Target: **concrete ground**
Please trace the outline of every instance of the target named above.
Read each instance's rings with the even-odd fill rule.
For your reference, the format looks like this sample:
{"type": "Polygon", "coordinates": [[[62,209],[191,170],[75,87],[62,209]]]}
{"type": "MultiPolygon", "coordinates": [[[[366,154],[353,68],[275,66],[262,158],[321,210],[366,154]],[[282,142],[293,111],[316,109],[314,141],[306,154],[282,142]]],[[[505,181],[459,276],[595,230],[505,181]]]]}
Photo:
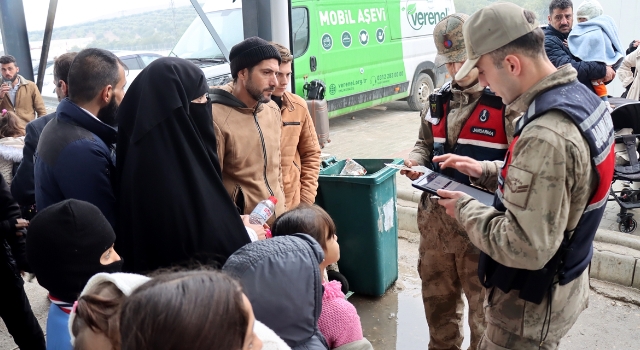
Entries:
{"type": "MultiPolygon", "coordinates": [[[[400,350],[427,349],[429,335],[422,305],[420,289],[421,282],[416,270],[419,235],[402,229],[399,233],[399,280],[381,297],[370,297],[355,295],[349,299],[357,308],[361,318],[364,333],[377,350],[396,349],[400,350]]],[[[405,158],[417,139],[420,120],[417,112],[410,111],[405,102],[395,102],[330,120],[331,142],[322,151],[334,155],[339,159],[350,158],[405,158]]],[[[604,349],[640,349],[640,292],[636,289],[623,287],[593,280],[589,306],[560,345],[561,350],[604,349]]],[[[45,290],[33,282],[24,284],[34,311],[44,330],[48,306],[45,290]]],[[[616,215],[618,209],[616,203],[609,203],[601,228],[617,230],[616,215]]],[[[15,344],[0,321],[0,349],[15,349],[15,344]]],[[[397,176],[398,189],[412,190],[410,183],[405,177],[397,176]]],[[[463,349],[468,346],[468,339],[464,340],[463,349]]],[[[465,334],[467,339],[469,327],[465,327],[465,334]]]]}

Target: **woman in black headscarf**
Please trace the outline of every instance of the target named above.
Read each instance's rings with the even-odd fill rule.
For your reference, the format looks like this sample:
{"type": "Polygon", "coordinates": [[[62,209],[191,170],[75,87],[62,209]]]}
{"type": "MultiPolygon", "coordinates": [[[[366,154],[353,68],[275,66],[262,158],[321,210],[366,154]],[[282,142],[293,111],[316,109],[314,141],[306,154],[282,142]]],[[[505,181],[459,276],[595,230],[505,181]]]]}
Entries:
{"type": "Polygon", "coordinates": [[[203,98],[208,90],[204,73],[191,62],[177,58],[160,58],[152,63],[139,74],[128,90],[118,112],[117,172],[116,189],[118,196],[118,210],[116,247],[123,257],[125,271],[144,273],[160,268],[197,262],[222,266],[230,254],[251,241],[242,221],[223,184],[217,155],[210,100],[203,98]]]}

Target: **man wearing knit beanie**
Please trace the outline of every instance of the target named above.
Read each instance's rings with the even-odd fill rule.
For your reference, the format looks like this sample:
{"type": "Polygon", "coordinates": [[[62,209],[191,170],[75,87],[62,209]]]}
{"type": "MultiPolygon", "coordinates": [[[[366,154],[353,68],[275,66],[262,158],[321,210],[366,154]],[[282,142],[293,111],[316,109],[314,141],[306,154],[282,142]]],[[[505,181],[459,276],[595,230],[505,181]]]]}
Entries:
{"type": "MultiPolygon", "coordinates": [[[[230,66],[233,82],[221,87],[213,87],[210,92],[219,160],[223,176],[223,184],[242,215],[249,214],[259,202],[272,196],[277,199],[276,210],[271,220],[285,211],[285,197],[283,189],[280,159],[280,144],[282,121],[279,107],[270,98],[277,85],[276,76],[282,59],[277,49],[261,38],[251,37],[234,46],[230,52],[230,66]]],[[[264,232],[262,226],[253,226],[248,223],[248,217],[244,217],[246,226],[258,232],[264,232]]]]}

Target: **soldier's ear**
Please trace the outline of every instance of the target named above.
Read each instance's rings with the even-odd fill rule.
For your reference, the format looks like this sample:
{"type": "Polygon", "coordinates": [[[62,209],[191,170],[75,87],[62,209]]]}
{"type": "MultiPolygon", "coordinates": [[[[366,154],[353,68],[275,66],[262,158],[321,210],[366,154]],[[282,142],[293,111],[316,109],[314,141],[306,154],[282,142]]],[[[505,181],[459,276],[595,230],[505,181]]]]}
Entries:
{"type": "Polygon", "coordinates": [[[515,76],[519,76],[522,72],[522,62],[520,57],[516,55],[507,55],[504,60],[503,63],[503,68],[507,70],[511,75],[515,76]]]}

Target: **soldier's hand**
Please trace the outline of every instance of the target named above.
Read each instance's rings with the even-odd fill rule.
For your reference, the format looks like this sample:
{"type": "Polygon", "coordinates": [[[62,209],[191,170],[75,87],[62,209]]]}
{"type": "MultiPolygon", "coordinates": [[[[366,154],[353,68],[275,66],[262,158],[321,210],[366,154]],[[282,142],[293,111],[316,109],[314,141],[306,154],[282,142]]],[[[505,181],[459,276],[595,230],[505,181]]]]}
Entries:
{"type": "Polygon", "coordinates": [[[459,171],[464,174],[474,178],[479,178],[482,174],[482,166],[480,162],[472,158],[453,154],[444,154],[433,158],[433,162],[438,162],[441,169],[453,168],[459,171]]]}
{"type": "Polygon", "coordinates": [[[456,203],[458,199],[464,196],[464,192],[453,191],[449,191],[440,189],[436,192],[440,198],[437,203],[442,206],[446,209],[446,213],[451,217],[456,218],[456,203]]]}
{"type": "MultiPolygon", "coordinates": [[[[406,175],[409,179],[414,180],[415,180],[420,177],[421,173],[420,172],[405,170],[401,170],[400,173],[402,175],[406,175]]],[[[407,167],[410,167],[419,165],[417,161],[409,159],[405,159],[403,164],[407,167]]]]}
{"type": "Polygon", "coordinates": [[[6,94],[11,88],[8,84],[3,84],[1,85],[0,86],[0,98],[4,98],[6,94]]]}

